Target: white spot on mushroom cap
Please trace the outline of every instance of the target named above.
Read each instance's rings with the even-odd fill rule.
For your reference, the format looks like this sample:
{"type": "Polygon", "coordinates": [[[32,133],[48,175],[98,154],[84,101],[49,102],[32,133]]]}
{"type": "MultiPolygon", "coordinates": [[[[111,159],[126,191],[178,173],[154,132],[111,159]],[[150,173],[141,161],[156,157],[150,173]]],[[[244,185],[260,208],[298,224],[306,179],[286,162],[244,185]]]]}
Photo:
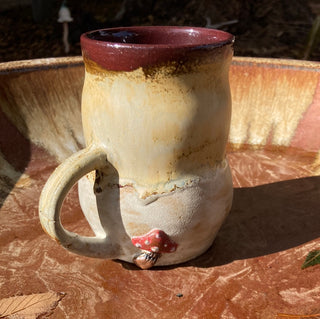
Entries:
{"type": "Polygon", "coordinates": [[[151,244],[150,243],[150,241],[149,240],[145,240],[144,244],[145,243],[147,245],[151,244]]]}
{"type": "Polygon", "coordinates": [[[141,248],[141,244],[137,243],[134,245],[138,248],[141,248]]]}
{"type": "Polygon", "coordinates": [[[150,249],[154,252],[159,252],[159,247],[154,246],[150,249]]]}

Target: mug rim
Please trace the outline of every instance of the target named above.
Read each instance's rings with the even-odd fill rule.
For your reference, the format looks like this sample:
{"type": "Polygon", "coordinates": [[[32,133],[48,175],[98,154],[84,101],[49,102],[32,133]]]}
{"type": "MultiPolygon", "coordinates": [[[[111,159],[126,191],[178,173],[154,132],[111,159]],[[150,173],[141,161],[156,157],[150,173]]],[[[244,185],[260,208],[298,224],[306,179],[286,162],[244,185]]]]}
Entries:
{"type": "Polygon", "coordinates": [[[222,30],[202,27],[182,26],[131,26],[127,27],[104,28],[93,30],[86,32],[81,35],[81,43],[83,46],[87,42],[94,42],[98,45],[111,47],[122,48],[150,49],[153,48],[173,48],[208,47],[220,47],[234,42],[235,38],[232,34],[222,30]],[[109,35],[111,39],[114,35],[114,39],[121,38],[121,34],[117,35],[124,32],[139,33],[138,36],[144,33],[151,33],[161,35],[169,34],[169,32],[176,32],[184,35],[186,40],[190,40],[190,35],[198,33],[202,39],[197,39],[193,42],[188,41],[180,42],[155,43],[155,39],[152,43],[144,43],[126,42],[102,40],[103,37],[109,35]],[[99,33],[98,38],[89,37],[99,33]]]}
{"type": "Polygon", "coordinates": [[[184,63],[188,60],[193,59],[203,60],[204,56],[212,58],[225,55],[221,51],[233,52],[234,36],[227,32],[220,30],[198,27],[178,26],[132,26],[128,27],[107,28],[90,31],[82,34],[80,40],[83,57],[87,71],[92,70],[94,64],[108,71],[131,71],[141,68],[149,68],[174,62],[179,63],[184,63]],[[122,42],[118,41],[118,37],[122,42]],[[198,37],[194,36],[196,33],[198,37]]]}

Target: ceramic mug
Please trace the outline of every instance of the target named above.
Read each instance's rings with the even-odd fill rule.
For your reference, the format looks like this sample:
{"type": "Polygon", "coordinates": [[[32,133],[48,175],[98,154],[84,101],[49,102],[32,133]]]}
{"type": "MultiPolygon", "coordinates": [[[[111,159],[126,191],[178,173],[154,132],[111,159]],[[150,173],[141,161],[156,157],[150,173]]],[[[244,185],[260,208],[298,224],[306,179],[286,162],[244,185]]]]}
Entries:
{"type": "Polygon", "coordinates": [[[87,147],[64,161],[51,175],[42,192],[40,200],[40,220],[45,231],[67,249],[75,253],[92,257],[118,259],[135,263],[143,269],[156,265],[166,265],[184,262],[202,254],[212,243],[231,206],[233,192],[231,175],[226,156],[226,145],[228,138],[231,113],[231,100],[228,74],[233,52],[234,37],[229,33],[211,29],[187,27],[151,27],[147,26],[107,29],[89,32],[81,36],[81,45],[85,68],[85,79],[82,97],[82,124],[87,147]],[[60,211],[62,203],[69,190],[78,181],[79,199],[83,212],[96,236],[92,237],[81,236],[65,229],[60,222],[60,211]]]}

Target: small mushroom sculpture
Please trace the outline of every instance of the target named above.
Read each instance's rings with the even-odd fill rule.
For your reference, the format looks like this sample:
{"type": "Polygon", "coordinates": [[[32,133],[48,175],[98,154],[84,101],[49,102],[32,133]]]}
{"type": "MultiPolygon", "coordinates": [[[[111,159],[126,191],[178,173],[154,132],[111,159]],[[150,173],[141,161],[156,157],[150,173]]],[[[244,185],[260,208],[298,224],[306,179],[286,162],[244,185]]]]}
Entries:
{"type": "Polygon", "coordinates": [[[132,243],[136,247],[141,249],[143,251],[139,255],[135,256],[133,260],[136,265],[142,269],[147,269],[152,267],[157,261],[160,257],[162,253],[172,253],[176,251],[178,245],[172,240],[170,238],[163,230],[154,229],[149,232],[141,236],[135,236],[131,238],[132,243]]]}

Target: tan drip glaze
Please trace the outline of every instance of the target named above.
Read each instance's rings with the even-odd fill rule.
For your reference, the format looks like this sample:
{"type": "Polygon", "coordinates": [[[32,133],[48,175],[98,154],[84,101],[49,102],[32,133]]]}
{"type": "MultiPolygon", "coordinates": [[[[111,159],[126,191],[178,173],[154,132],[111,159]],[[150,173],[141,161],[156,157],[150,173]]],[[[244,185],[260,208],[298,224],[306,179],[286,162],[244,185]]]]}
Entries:
{"type": "Polygon", "coordinates": [[[231,100],[228,81],[228,69],[232,53],[230,49],[228,59],[223,56],[210,63],[195,65],[186,72],[179,72],[175,69],[173,64],[154,68],[151,77],[142,67],[129,73],[102,70],[91,62],[86,68],[85,83],[82,98],[82,117],[84,132],[87,144],[98,143],[102,141],[105,148],[111,151],[108,159],[117,170],[121,179],[131,182],[146,188],[149,193],[165,189],[167,184],[186,176],[196,176],[204,174],[207,170],[223,164],[225,157],[225,147],[228,136],[231,107],[231,100]],[[103,117],[98,115],[104,113],[103,117]]]}

